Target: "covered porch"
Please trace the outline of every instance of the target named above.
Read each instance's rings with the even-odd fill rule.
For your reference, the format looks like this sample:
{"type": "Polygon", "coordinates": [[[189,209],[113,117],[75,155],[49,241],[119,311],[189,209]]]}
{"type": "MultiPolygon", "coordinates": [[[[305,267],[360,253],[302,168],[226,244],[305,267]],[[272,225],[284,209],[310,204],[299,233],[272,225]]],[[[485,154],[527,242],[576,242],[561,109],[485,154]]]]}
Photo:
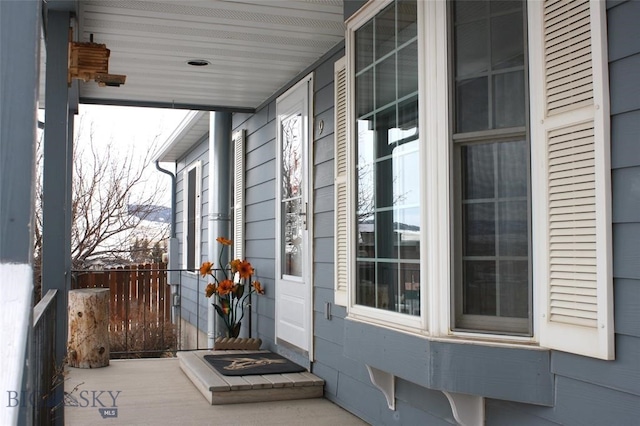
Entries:
{"type": "Polygon", "coordinates": [[[109,424],[142,425],[177,424],[186,425],[249,425],[253,424],[268,425],[300,424],[303,420],[306,425],[365,425],[366,423],[324,398],[221,405],[210,405],[180,368],[178,358],[159,358],[155,359],[113,360],[107,368],[95,369],[84,369],[68,368],[66,372],[65,390],[67,394],[65,406],[65,425],[90,425],[107,418],[109,424]],[[77,406],[70,405],[77,402],[77,406]]]}
{"type": "MultiPolygon", "coordinates": [[[[343,5],[341,0],[188,2],[104,2],[64,0],[0,1],[0,68],[2,96],[0,114],[0,179],[3,184],[0,188],[0,270],[2,274],[0,304],[3,324],[14,324],[0,332],[0,341],[16,342],[0,349],[7,366],[0,376],[0,390],[33,389],[34,373],[28,370],[34,349],[33,314],[33,231],[35,171],[34,152],[38,109],[44,108],[43,223],[42,292],[55,291],[50,301],[56,315],[46,332],[52,346],[40,351],[41,360],[58,366],[65,362],[67,333],[67,293],[70,287],[71,180],[74,118],[83,104],[172,108],[231,113],[253,113],[287,89],[286,85],[344,39],[343,5]],[[71,44],[96,42],[110,50],[107,72],[72,75],[69,70],[71,44]],[[117,75],[120,88],[108,78],[117,75]]],[[[103,390],[120,382],[131,398],[126,402],[140,417],[124,419],[125,424],[167,423],[172,406],[181,424],[193,417],[187,401],[203,401],[204,415],[193,423],[218,416],[177,368],[177,360],[138,361],[160,368],[146,373],[144,368],[124,368],[137,361],[116,362],[108,370],[72,371],[68,385],[73,389],[73,379],[103,390]],[[168,401],[179,393],[180,379],[193,394],[172,405],[168,401]],[[164,380],[162,388],[154,380],[164,380]],[[148,403],[137,398],[149,397],[148,403]]],[[[31,417],[27,410],[0,409],[0,423],[13,424],[31,417]]],[[[71,409],[68,419],[57,415],[55,424],[87,424],[71,409]]],[[[58,387],[52,400],[60,402],[63,397],[58,387]]],[[[249,411],[239,405],[228,410],[249,411]]],[[[305,411],[307,419],[317,418],[309,411],[305,411]]],[[[321,404],[314,401],[295,404],[321,404]]]]}

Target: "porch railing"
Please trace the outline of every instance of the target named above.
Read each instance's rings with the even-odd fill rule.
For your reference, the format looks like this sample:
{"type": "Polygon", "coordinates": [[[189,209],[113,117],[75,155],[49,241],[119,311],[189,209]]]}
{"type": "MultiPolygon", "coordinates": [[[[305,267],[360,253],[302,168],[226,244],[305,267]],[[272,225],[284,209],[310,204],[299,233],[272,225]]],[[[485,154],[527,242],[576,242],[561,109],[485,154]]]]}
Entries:
{"type": "Polygon", "coordinates": [[[111,358],[151,357],[170,356],[177,351],[207,349],[208,342],[205,334],[208,327],[207,314],[209,301],[203,293],[208,280],[201,277],[199,273],[182,269],[167,269],[165,264],[149,264],[96,270],[72,270],[72,289],[87,288],[110,288],[110,327],[111,358]]]}
{"type": "Polygon", "coordinates": [[[176,348],[176,330],[171,320],[171,290],[167,283],[167,275],[166,264],[145,264],[97,270],[73,270],[72,289],[91,288],[110,288],[110,318],[109,327],[111,351],[111,357],[115,358],[135,356],[142,357],[159,356],[166,352],[173,352],[176,348]]]}
{"type": "Polygon", "coordinates": [[[30,394],[30,405],[32,409],[32,417],[34,425],[54,424],[55,409],[62,408],[63,398],[58,398],[57,395],[62,395],[63,377],[62,367],[57,367],[54,355],[56,314],[56,304],[57,290],[49,290],[34,308],[33,333],[32,368],[33,390],[30,394]]]}

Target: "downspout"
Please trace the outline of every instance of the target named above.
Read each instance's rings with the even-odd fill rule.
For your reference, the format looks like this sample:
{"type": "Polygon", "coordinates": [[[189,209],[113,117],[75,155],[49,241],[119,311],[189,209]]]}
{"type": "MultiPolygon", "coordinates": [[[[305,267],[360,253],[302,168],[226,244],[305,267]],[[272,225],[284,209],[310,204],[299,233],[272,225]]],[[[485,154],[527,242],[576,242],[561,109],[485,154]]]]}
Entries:
{"type": "Polygon", "coordinates": [[[176,236],[176,175],[170,171],[161,167],[157,159],[155,163],[157,170],[170,176],[171,180],[171,210],[170,233],[168,248],[168,283],[171,287],[171,320],[174,325],[178,317],[178,309],[180,304],[179,295],[180,274],[178,261],[179,245],[176,236]]]}
{"type": "MultiPolygon", "coordinates": [[[[230,149],[231,143],[231,114],[227,112],[211,112],[209,123],[209,184],[208,199],[209,203],[208,222],[208,258],[215,263],[217,269],[225,267],[230,260],[228,250],[221,252],[223,246],[216,242],[216,238],[221,237],[229,238],[231,234],[231,219],[230,214],[231,210],[230,187],[231,182],[230,171],[231,153],[230,149]],[[220,260],[220,264],[216,263],[220,260]]],[[[216,324],[216,313],[212,304],[208,302],[208,347],[213,348],[216,336],[221,334],[223,327],[222,321],[216,324]]]]}
{"type": "MultiPolygon", "coordinates": [[[[175,210],[176,190],[176,178],[175,174],[168,170],[161,167],[157,159],[155,163],[157,170],[170,176],[171,180],[171,213],[170,234],[170,238],[176,238],[176,214],[175,210]]],[[[170,262],[171,264],[171,257],[170,262]]]]}

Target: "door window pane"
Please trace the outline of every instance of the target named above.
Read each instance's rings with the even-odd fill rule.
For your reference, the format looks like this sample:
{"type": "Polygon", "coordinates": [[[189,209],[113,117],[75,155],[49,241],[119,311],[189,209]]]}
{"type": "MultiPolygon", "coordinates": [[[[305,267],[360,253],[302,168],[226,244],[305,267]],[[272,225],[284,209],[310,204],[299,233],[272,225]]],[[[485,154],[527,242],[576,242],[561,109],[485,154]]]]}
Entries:
{"type": "Polygon", "coordinates": [[[301,195],[302,173],[302,159],[301,130],[302,119],[301,115],[295,115],[282,120],[282,192],[282,199],[287,199],[301,195]]]}
{"type": "Polygon", "coordinates": [[[302,250],[304,218],[301,214],[303,211],[302,200],[299,198],[283,202],[283,239],[284,247],[282,271],[284,275],[301,276],[302,272],[302,263],[303,255],[302,250]]]}

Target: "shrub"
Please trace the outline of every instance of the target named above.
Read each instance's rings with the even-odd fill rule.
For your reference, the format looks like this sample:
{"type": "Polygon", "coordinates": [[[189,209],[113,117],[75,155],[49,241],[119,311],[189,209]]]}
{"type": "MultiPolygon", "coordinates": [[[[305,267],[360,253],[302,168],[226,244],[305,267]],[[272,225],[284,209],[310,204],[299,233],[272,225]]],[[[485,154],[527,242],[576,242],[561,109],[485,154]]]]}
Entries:
{"type": "Polygon", "coordinates": [[[168,319],[161,319],[157,312],[152,312],[147,306],[133,306],[130,310],[128,319],[111,316],[109,328],[111,359],[126,358],[144,358],[173,356],[177,346],[177,333],[176,326],[168,319]]]}

